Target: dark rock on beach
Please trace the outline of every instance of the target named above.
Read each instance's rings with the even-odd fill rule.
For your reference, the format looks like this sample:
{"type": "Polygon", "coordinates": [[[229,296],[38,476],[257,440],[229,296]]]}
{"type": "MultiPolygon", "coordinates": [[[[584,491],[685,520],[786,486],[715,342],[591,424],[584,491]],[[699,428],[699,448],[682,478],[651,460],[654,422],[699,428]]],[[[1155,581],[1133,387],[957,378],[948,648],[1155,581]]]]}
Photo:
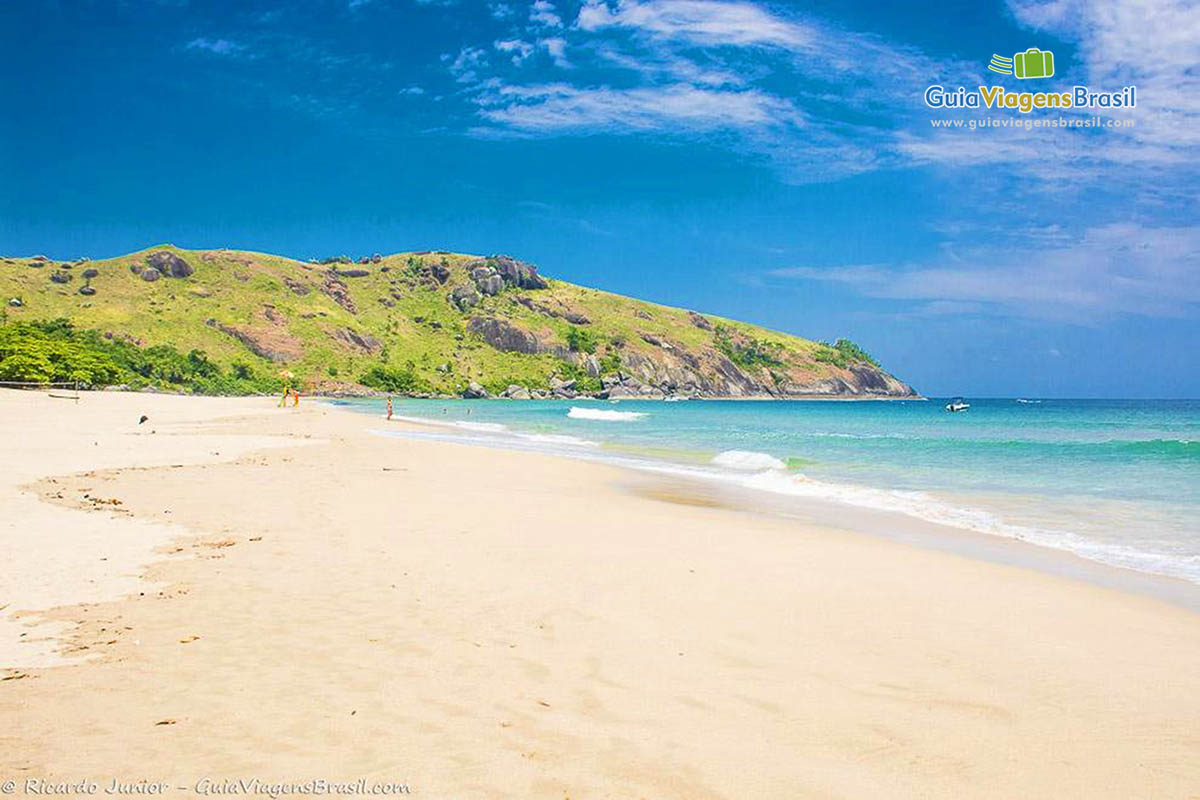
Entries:
{"type": "Polygon", "coordinates": [[[488,393],[481,385],[473,380],[462,393],[463,399],[485,399],[489,397],[488,393]]]}

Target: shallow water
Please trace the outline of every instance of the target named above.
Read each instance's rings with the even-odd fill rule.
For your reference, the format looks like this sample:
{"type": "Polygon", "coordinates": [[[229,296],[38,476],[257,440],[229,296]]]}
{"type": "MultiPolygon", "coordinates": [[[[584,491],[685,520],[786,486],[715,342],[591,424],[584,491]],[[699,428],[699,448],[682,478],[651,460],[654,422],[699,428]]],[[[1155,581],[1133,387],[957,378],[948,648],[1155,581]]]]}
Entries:
{"type": "MultiPolygon", "coordinates": [[[[846,402],[626,401],[396,401],[396,414],[444,425],[429,436],[558,453],[711,480],[792,498],[828,500],[1061,549],[1103,563],[1200,582],[1200,401],[1052,400],[972,400],[968,413],[947,414],[943,401],[846,402]]],[[[338,402],[365,413],[383,415],[381,399],[338,402]]]]}

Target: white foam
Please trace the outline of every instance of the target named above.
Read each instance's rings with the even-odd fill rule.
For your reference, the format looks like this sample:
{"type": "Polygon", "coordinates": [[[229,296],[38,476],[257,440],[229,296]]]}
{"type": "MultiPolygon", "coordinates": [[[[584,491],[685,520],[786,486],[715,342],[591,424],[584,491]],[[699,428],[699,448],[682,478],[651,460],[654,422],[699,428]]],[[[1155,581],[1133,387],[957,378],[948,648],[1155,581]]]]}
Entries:
{"type": "Polygon", "coordinates": [[[786,463],[768,454],[754,451],[728,450],[717,455],[710,461],[715,465],[725,467],[730,469],[756,471],[763,470],[777,470],[786,468],[786,463]]]}
{"type": "Polygon", "coordinates": [[[486,432],[504,432],[508,430],[507,426],[499,423],[459,421],[454,423],[455,427],[473,431],[486,432]]]}
{"type": "Polygon", "coordinates": [[[600,443],[578,437],[568,435],[550,434],[515,434],[521,439],[532,442],[573,446],[599,447],[600,443]]]}
{"type": "Polygon", "coordinates": [[[567,415],[570,418],[603,421],[629,421],[639,419],[647,415],[641,412],[630,412],[599,409],[594,409],[575,407],[571,407],[567,415]]]}

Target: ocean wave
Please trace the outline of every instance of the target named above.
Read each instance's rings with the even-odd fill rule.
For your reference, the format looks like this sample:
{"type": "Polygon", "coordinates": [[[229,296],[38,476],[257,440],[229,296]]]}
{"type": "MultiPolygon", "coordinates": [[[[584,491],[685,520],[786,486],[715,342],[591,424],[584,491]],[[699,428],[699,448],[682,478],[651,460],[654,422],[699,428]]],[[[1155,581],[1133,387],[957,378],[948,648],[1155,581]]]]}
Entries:
{"type": "MultiPolygon", "coordinates": [[[[708,477],[755,490],[858,507],[869,510],[900,514],[927,522],[977,533],[1001,537],[1068,552],[1091,561],[1200,583],[1200,556],[1158,553],[1110,542],[1097,541],[1069,531],[1037,528],[1008,523],[984,510],[957,506],[920,491],[878,489],[861,485],[826,482],[812,479],[800,474],[764,469],[752,475],[712,474],[708,477]]],[[[699,470],[682,471],[703,478],[699,470]]]]}
{"type": "Polygon", "coordinates": [[[569,418],[602,421],[629,421],[639,419],[647,416],[642,412],[631,412],[575,407],[571,407],[567,415],[569,418]]]}
{"type": "Polygon", "coordinates": [[[460,421],[455,421],[452,426],[467,430],[483,432],[504,432],[508,430],[507,426],[499,423],[460,421]]]}
{"type": "Polygon", "coordinates": [[[538,443],[588,447],[598,447],[601,443],[573,436],[558,434],[516,434],[517,437],[526,441],[538,443]]]}
{"type": "Polygon", "coordinates": [[[728,450],[717,455],[711,460],[711,464],[737,470],[777,470],[786,469],[786,463],[768,454],[754,451],[734,450],[728,450]]]}

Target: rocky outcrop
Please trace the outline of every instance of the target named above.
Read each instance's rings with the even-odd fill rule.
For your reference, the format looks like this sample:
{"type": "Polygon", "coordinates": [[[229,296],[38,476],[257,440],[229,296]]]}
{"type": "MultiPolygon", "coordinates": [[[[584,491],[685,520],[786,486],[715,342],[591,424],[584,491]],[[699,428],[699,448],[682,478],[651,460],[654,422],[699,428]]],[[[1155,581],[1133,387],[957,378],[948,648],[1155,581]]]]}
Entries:
{"type": "Polygon", "coordinates": [[[148,267],[157,271],[166,277],[179,278],[185,278],[191,276],[195,270],[185,260],[171,252],[163,250],[152,253],[146,259],[148,267]]]}
{"type": "Polygon", "coordinates": [[[50,280],[55,283],[62,284],[69,283],[72,279],[71,273],[63,270],[56,270],[50,274],[50,280]]]}
{"type": "Polygon", "coordinates": [[[382,349],[382,343],[372,335],[357,332],[348,328],[339,328],[333,330],[330,335],[334,339],[352,349],[365,354],[378,354],[382,349]]]}
{"type": "Polygon", "coordinates": [[[297,295],[302,296],[309,294],[311,290],[309,286],[284,275],[282,279],[286,287],[297,295]]]}
{"type": "MultiPolygon", "coordinates": [[[[655,398],[677,396],[721,398],[774,398],[781,399],[831,396],[848,397],[917,397],[911,388],[870,364],[856,364],[843,369],[834,367],[831,375],[813,376],[806,370],[782,366],[777,369],[740,367],[715,348],[685,349],[679,344],[664,349],[660,344],[659,349],[648,352],[622,352],[619,372],[602,376],[603,397],[626,397],[655,398]]],[[[590,358],[581,362],[590,375],[595,371],[590,358]]]]}
{"type": "Polygon", "coordinates": [[[467,323],[467,331],[482,337],[485,342],[497,350],[530,354],[544,352],[540,340],[531,332],[515,324],[503,319],[494,317],[474,317],[467,323]]]}
{"type": "Polygon", "coordinates": [[[463,392],[461,396],[465,399],[487,399],[490,395],[483,386],[473,380],[463,392]]]}
{"type": "Polygon", "coordinates": [[[505,281],[491,265],[483,265],[472,268],[470,275],[478,291],[483,295],[494,296],[505,288],[505,281]]]}
{"type": "Polygon", "coordinates": [[[532,311],[556,318],[560,318],[577,325],[586,325],[592,322],[585,314],[568,307],[559,301],[558,308],[551,304],[538,302],[526,295],[522,295],[514,298],[516,302],[532,311]]]}
{"type": "Polygon", "coordinates": [[[450,302],[464,312],[469,308],[476,306],[480,301],[480,295],[472,288],[468,286],[459,286],[452,290],[449,296],[450,302]]]}
{"type": "Polygon", "coordinates": [[[248,325],[233,325],[218,322],[211,318],[206,320],[206,324],[236,339],[256,355],[276,363],[285,363],[300,358],[304,352],[302,342],[287,331],[284,318],[267,310],[260,313],[257,323],[248,325]]]}
{"type": "Polygon", "coordinates": [[[538,274],[535,266],[504,255],[491,256],[488,260],[501,276],[507,285],[527,289],[538,290],[548,288],[548,282],[538,274]]]}
{"type": "Polygon", "coordinates": [[[532,398],[530,390],[522,386],[513,384],[508,386],[501,396],[505,398],[517,400],[528,400],[532,398]]]}
{"type": "Polygon", "coordinates": [[[535,266],[501,255],[475,261],[467,264],[467,271],[477,290],[482,294],[492,296],[498,294],[506,288],[516,288],[536,290],[548,288],[548,284],[538,273],[535,266]]]}
{"type": "Polygon", "coordinates": [[[324,280],[321,286],[321,291],[328,296],[341,307],[353,314],[357,314],[357,309],[346,284],[340,280],[336,270],[332,269],[325,274],[324,280]]]}

